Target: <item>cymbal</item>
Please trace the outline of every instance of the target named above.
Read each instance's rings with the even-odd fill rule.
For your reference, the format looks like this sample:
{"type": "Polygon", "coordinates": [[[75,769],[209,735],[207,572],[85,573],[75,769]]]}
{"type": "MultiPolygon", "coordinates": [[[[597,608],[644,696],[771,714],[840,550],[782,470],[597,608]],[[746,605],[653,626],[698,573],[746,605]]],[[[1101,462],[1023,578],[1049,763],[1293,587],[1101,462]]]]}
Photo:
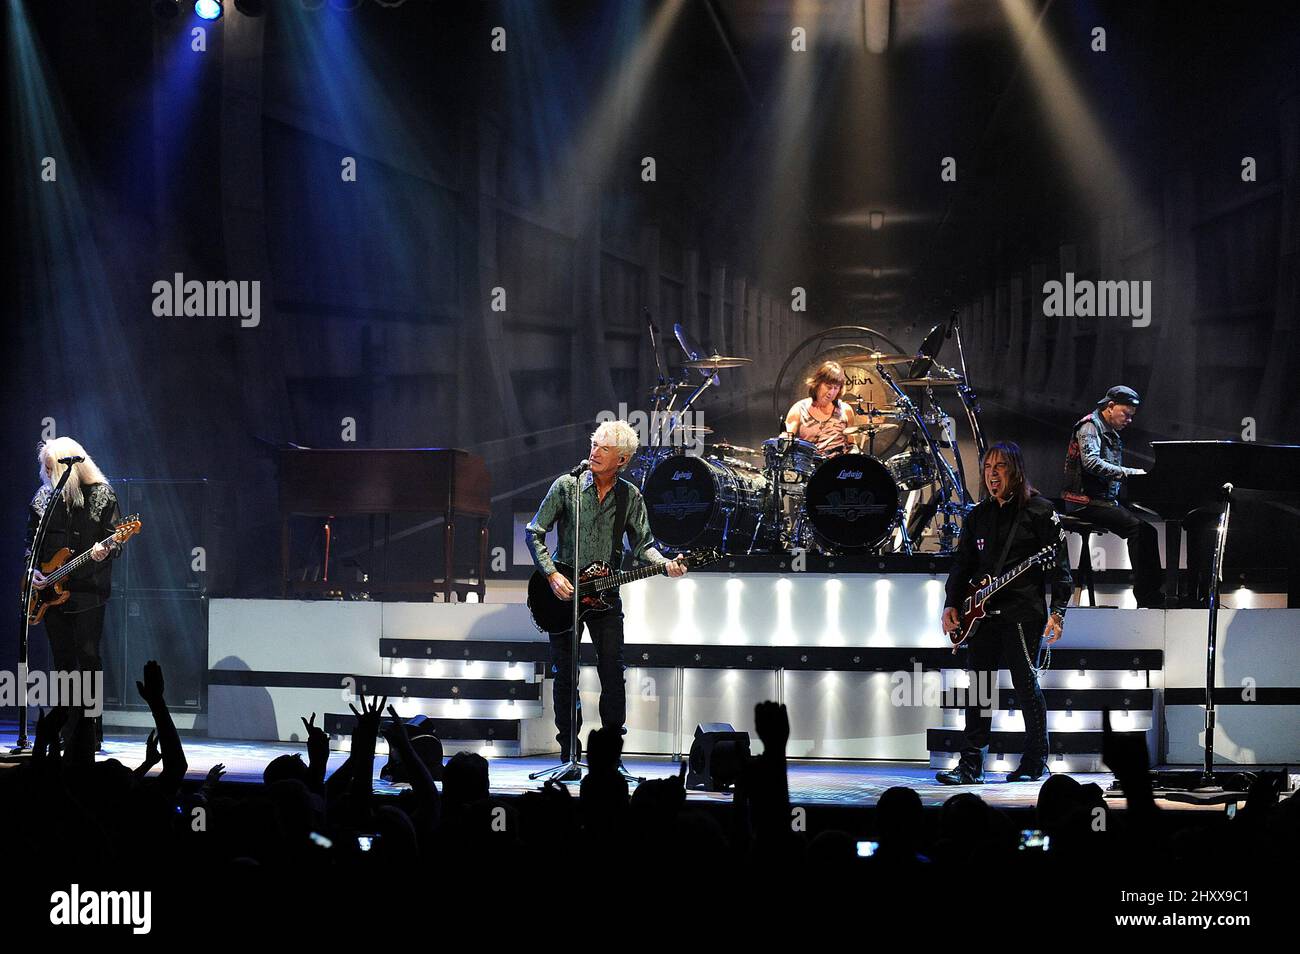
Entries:
{"type": "Polygon", "coordinates": [[[753,359],[738,357],[722,356],[715,354],[709,357],[684,362],[684,366],[701,370],[707,370],[711,371],[721,369],[738,367],[751,364],[753,359]]]}
{"type": "Polygon", "coordinates": [[[876,351],[863,356],[864,358],[874,363],[885,364],[910,364],[914,359],[913,355],[893,354],[876,351]]]}
{"type": "Polygon", "coordinates": [[[746,446],[734,445],[724,442],[712,444],[713,448],[725,454],[737,454],[758,455],[762,453],[760,450],[746,446]]]}
{"type": "Polygon", "coordinates": [[[688,434],[709,434],[713,433],[713,428],[708,426],[700,425],[679,425],[676,429],[688,434]]]}
{"type": "Polygon", "coordinates": [[[905,379],[895,382],[903,386],[925,386],[929,387],[938,386],[955,386],[961,382],[958,378],[938,377],[934,377],[930,376],[910,379],[905,379]]]}

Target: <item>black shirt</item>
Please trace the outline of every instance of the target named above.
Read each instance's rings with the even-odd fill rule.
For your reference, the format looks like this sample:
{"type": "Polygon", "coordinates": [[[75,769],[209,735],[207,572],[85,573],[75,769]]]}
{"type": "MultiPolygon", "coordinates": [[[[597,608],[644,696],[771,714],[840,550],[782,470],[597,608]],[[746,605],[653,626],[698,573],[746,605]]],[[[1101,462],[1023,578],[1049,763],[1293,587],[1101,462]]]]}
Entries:
{"type": "MultiPolygon", "coordinates": [[[[38,565],[49,561],[60,548],[68,547],[76,557],[111,535],[115,525],[120,519],[117,500],[110,485],[97,483],[82,487],[83,505],[69,511],[61,494],[51,505],[52,487],[42,486],[30,504],[25,549],[28,557],[41,518],[49,505],[54,508],[43,542],[38,565]]],[[[111,594],[112,560],[121,553],[121,544],[110,543],[110,558],[98,562],[90,561],[61,583],[71,594],[69,600],[57,609],[66,612],[78,612],[94,608],[106,602],[111,594]]]]}
{"type": "Polygon", "coordinates": [[[946,606],[959,607],[969,583],[987,575],[1010,570],[1023,560],[1047,546],[1056,546],[1056,565],[1050,570],[1034,567],[991,597],[986,606],[991,615],[996,610],[998,618],[1013,622],[1038,622],[1044,618],[1044,587],[1051,581],[1051,612],[1064,614],[1073,589],[1064,535],[1055,510],[1045,498],[1035,495],[1022,505],[1014,498],[1003,506],[990,496],[975,506],[964,522],[954,562],[948,578],[946,606]],[[1000,568],[994,567],[1014,526],[1015,532],[1008,554],[1000,568]],[[1017,520],[1023,509],[1025,516],[1017,527],[1017,520]]]}

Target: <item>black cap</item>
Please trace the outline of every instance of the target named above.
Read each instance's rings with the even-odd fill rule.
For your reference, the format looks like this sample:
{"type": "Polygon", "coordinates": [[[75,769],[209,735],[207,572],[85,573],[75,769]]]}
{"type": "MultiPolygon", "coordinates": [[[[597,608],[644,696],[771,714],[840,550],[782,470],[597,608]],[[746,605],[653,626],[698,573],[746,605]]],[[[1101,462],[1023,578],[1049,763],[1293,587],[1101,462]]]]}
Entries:
{"type": "Polygon", "coordinates": [[[1140,405],[1140,398],[1136,391],[1126,386],[1114,386],[1109,389],[1104,397],[1097,402],[1097,407],[1102,407],[1109,403],[1114,402],[1115,404],[1128,405],[1136,407],[1140,405]]]}

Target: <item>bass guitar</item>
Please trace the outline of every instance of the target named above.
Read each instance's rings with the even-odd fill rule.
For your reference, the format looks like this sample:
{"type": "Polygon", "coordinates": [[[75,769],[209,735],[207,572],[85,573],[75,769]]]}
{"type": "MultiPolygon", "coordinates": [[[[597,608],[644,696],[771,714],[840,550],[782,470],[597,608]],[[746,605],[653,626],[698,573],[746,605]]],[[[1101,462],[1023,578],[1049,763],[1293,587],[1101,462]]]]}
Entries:
{"type": "Polygon", "coordinates": [[[986,575],[980,581],[969,584],[966,594],[957,608],[960,616],[959,626],[948,633],[954,652],[973,635],[979,624],[986,616],[985,606],[990,598],[1017,578],[1036,566],[1047,568],[1055,565],[1057,548],[1053,544],[1033,554],[1007,572],[993,578],[986,575]]]}
{"type": "MultiPolygon", "coordinates": [[[[579,613],[580,622],[587,614],[611,608],[606,596],[623,584],[665,573],[667,564],[655,564],[615,574],[607,561],[597,561],[584,568],[578,577],[579,613]]],[[[547,575],[536,569],[529,580],[527,603],[534,623],[540,631],[547,633],[560,633],[571,629],[573,622],[572,599],[561,599],[552,592],[547,575]]],[[[683,558],[689,568],[700,567],[721,559],[721,553],[715,548],[695,552],[683,558]]],[[[554,567],[571,582],[574,577],[572,565],[557,562],[554,567]]]]}
{"type": "MultiPolygon", "coordinates": [[[[48,608],[63,604],[72,596],[63,584],[66,579],[92,559],[93,546],[73,558],[71,549],[64,547],[59,550],[46,562],[38,567],[47,580],[47,585],[41,589],[31,588],[28,604],[28,621],[31,626],[39,624],[48,608]]],[[[139,514],[133,514],[115,526],[114,532],[96,545],[107,545],[112,542],[123,543],[142,530],[139,514]]]]}

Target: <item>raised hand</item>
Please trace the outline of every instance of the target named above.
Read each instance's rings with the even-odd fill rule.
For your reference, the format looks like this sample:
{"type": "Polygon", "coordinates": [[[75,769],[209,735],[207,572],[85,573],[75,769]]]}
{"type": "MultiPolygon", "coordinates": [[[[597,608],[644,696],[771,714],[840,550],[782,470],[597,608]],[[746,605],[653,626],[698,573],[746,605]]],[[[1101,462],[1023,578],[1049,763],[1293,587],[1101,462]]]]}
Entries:
{"type": "Polygon", "coordinates": [[[405,748],[409,746],[410,741],[406,726],[393,705],[387,705],[387,712],[391,720],[389,724],[384,730],[383,734],[393,748],[405,748]]]}
{"type": "Polygon", "coordinates": [[[363,694],[360,698],[362,708],[360,712],[349,702],[349,707],[355,716],[357,720],[353,735],[355,744],[358,735],[367,738],[372,746],[377,737],[383,708],[387,705],[387,697],[374,696],[369,703],[363,694]]]}
{"type": "Polygon", "coordinates": [[[156,660],[148,660],[145,665],[143,671],[143,681],[137,681],[137,687],[142,698],[149,704],[160,703],[164,702],[164,681],[162,669],[156,660]]]}
{"type": "Polygon", "coordinates": [[[216,763],[209,771],[202,786],[204,790],[209,792],[213,790],[225,773],[225,766],[221,763],[216,763]]]}
{"type": "Polygon", "coordinates": [[[313,765],[323,764],[329,758],[329,738],[322,728],[315,725],[316,713],[312,712],[310,720],[302,716],[302,720],[306,733],[306,741],[309,763],[313,765]]]}
{"type": "Polygon", "coordinates": [[[1145,778],[1149,769],[1149,758],[1145,740],[1140,733],[1117,733],[1112,730],[1109,710],[1103,710],[1103,736],[1101,756],[1104,763],[1119,778],[1138,775],[1145,778]]]}
{"type": "Polygon", "coordinates": [[[790,732],[787,709],[783,704],[765,700],[755,706],[755,726],[757,734],[764,744],[765,753],[784,753],[790,732]]]}

